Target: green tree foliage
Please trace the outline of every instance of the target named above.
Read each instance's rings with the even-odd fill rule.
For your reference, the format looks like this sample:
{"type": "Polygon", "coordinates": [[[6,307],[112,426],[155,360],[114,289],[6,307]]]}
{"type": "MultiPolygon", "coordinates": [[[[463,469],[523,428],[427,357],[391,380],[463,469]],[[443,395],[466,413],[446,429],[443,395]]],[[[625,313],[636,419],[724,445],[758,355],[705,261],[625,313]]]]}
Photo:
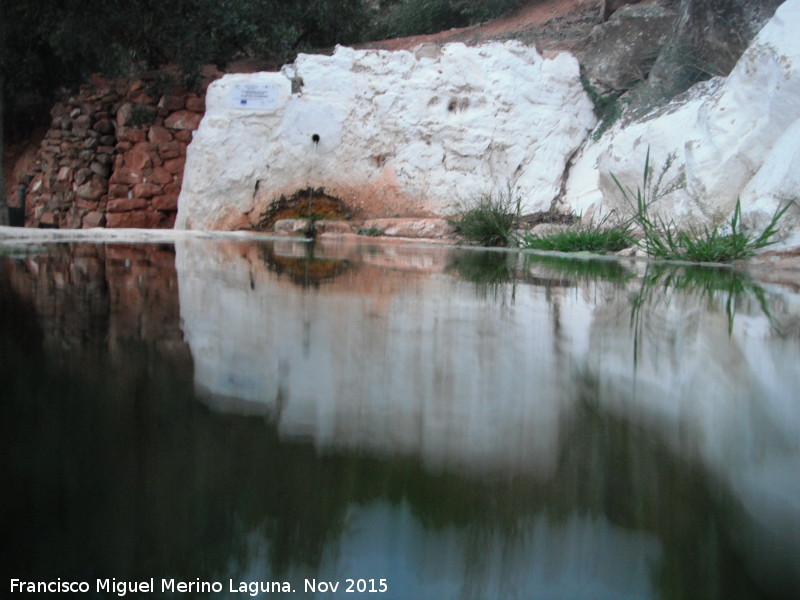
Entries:
{"type": "Polygon", "coordinates": [[[487,20],[522,5],[525,0],[385,0],[381,3],[381,15],[375,26],[375,37],[392,37],[431,33],[455,27],[461,27],[487,20]]]}
{"type": "Polygon", "coordinates": [[[27,89],[50,90],[57,86],[76,84],[95,71],[113,75],[174,63],[185,69],[211,62],[221,65],[234,58],[246,56],[290,61],[296,51],[330,47],[337,43],[354,43],[388,35],[424,33],[488,19],[521,4],[522,0],[302,0],[171,0],[4,0],[0,5],[0,67],[6,79],[6,97],[27,89]]]}
{"type": "Polygon", "coordinates": [[[140,68],[148,69],[171,63],[186,67],[209,63],[221,64],[241,56],[290,60],[297,49],[323,48],[339,43],[351,43],[365,39],[372,30],[374,12],[367,0],[202,0],[61,0],[3,0],[0,17],[1,34],[0,64],[7,79],[7,94],[26,88],[51,90],[54,85],[75,84],[93,72],[116,75],[140,68]]]}

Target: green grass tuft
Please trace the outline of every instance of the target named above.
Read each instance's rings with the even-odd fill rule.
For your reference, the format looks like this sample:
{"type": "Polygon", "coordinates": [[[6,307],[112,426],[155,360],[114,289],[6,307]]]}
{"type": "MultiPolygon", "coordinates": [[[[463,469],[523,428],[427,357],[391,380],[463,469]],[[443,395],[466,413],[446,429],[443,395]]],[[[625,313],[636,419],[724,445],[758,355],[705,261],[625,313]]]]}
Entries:
{"type": "Polygon", "coordinates": [[[635,241],[628,226],[621,226],[605,228],[600,226],[580,226],[544,236],[533,234],[526,234],[521,237],[521,246],[525,249],[566,252],[588,252],[602,254],[609,252],[617,252],[634,245],[635,241]]]}
{"type": "Polygon", "coordinates": [[[510,189],[506,192],[498,195],[485,194],[478,201],[476,205],[464,211],[458,220],[452,222],[456,232],[470,242],[487,247],[502,247],[515,246],[517,242],[517,230],[520,224],[521,198],[510,189]]]}
{"type": "Polygon", "coordinates": [[[383,235],[383,231],[379,228],[375,226],[369,227],[362,227],[357,229],[356,233],[359,235],[374,237],[378,237],[383,235]]]}
{"type": "Polygon", "coordinates": [[[790,202],[776,210],[766,228],[758,236],[741,231],[741,205],[738,199],[728,227],[725,231],[718,227],[698,229],[680,230],[672,219],[666,221],[660,217],[652,216],[649,209],[655,198],[648,197],[647,190],[651,188],[652,171],[650,165],[650,152],[648,148],[643,174],[642,186],[635,191],[622,185],[612,172],[612,178],[626,199],[635,209],[633,220],[642,229],[643,237],[638,243],[651,258],[700,262],[730,262],[753,256],[756,251],[773,243],[773,239],[778,230],[777,225],[780,220],[794,202],[790,202]]]}

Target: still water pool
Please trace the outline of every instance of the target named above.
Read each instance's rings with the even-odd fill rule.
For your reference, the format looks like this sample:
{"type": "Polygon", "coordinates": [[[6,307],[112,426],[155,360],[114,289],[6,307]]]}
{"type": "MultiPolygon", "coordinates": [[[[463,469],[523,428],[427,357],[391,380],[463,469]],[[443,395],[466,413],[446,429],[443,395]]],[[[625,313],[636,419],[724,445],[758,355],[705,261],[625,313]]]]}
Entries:
{"type": "Polygon", "coordinates": [[[800,298],[795,282],[762,280],[730,269],[676,267],[427,246],[187,239],[170,244],[61,244],[5,251],[0,261],[0,309],[3,563],[5,597],[25,597],[27,581],[52,586],[34,597],[115,598],[290,598],[634,600],[797,599],[800,594],[800,298]]]}

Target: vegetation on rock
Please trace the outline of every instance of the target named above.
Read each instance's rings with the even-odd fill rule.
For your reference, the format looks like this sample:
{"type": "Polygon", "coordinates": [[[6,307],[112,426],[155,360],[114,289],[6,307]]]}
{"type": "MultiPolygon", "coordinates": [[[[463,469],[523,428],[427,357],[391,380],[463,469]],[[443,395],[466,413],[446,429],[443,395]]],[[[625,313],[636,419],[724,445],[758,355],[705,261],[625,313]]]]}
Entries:
{"type": "Polygon", "coordinates": [[[651,214],[650,207],[664,192],[659,190],[665,173],[669,168],[672,158],[668,158],[664,168],[654,182],[648,149],[645,161],[642,183],[634,190],[621,184],[613,173],[611,176],[633,210],[633,214],[609,224],[607,218],[596,224],[575,225],[555,232],[542,235],[529,232],[520,232],[521,220],[520,212],[521,198],[510,191],[498,196],[484,195],[471,207],[463,211],[459,219],[453,223],[457,232],[470,242],[487,247],[508,246],[533,250],[598,253],[617,252],[635,246],[642,248],[650,258],[682,261],[727,263],[750,257],[757,251],[772,244],[778,231],[778,223],[795,201],[787,203],[777,209],[764,229],[759,233],[743,231],[739,200],[726,227],[715,226],[690,229],[679,229],[674,222],[651,214]]]}
{"type": "Polygon", "coordinates": [[[540,235],[529,233],[520,236],[520,245],[526,249],[565,252],[587,252],[601,254],[609,252],[618,252],[637,244],[629,225],[605,227],[605,223],[594,225],[580,225],[571,227],[565,230],[546,235],[540,235]]]}
{"type": "Polygon", "coordinates": [[[635,211],[633,222],[642,230],[642,237],[637,243],[652,258],[698,262],[730,262],[752,256],[756,251],[773,243],[779,221],[794,202],[790,202],[776,210],[767,226],[758,234],[742,231],[741,220],[741,206],[738,199],[727,228],[717,226],[689,229],[679,229],[672,219],[667,220],[651,214],[650,208],[656,198],[652,197],[648,192],[652,187],[651,183],[653,172],[650,166],[650,153],[648,148],[643,173],[642,183],[635,191],[622,185],[613,173],[612,177],[626,199],[635,211]]]}
{"type": "Polygon", "coordinates": [[[470,242],[487,247],[517,246],[517,233],[520,223],[522,198],[510,188],[505,192],[500,194],[483,194],[475,204],[462,211],[458,219],[452,221],[456,233],[470,242]]]}

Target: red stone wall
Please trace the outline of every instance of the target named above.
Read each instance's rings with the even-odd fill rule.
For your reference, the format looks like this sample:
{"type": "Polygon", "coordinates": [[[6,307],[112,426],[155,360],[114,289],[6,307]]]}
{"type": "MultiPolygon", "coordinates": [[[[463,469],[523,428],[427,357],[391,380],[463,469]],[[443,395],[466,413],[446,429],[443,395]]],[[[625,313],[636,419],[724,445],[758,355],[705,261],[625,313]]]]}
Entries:
{"type": "Polygon", "coordinates": [[[113,227],[171,228],[175,220],[187,146],[204,113],[204,90],[217,73],[209,75],[198,94],[174,83],[176,75],[160,70],[135,79],[106,80],[97,76],[75,94],[56,104],[51,111],[52,123],[40,146],[26,191],[26,226],[69,228],[113,227]]]}

